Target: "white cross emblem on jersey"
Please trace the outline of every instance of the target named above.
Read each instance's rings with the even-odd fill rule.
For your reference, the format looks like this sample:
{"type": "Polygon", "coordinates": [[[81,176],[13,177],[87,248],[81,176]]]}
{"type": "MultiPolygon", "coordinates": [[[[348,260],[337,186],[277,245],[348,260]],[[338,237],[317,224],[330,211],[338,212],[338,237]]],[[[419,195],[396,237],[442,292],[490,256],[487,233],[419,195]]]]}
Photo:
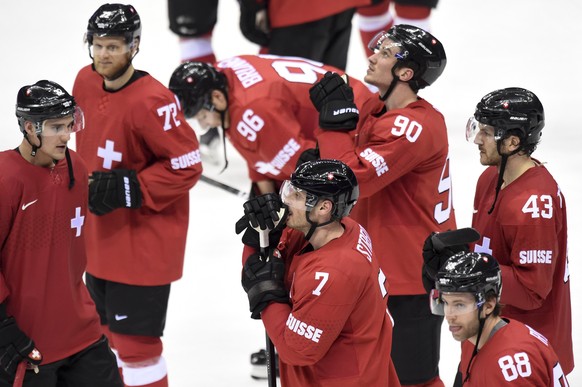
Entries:
{"type": "Polygon", "coordinates": [[[274,166],[269,163],[259,161],[255,163],[255,168],[259,174],[265,174],[269,173],[275,176],[279,175],[280,171],[274,167],[274,166]]]}
{"type": "Polygon", "coordinates": [[[76,228],[76,237],[79,237],[81,234],[81,229],[84,224],[84,220],[85,216],[81,216],[81,207],[76,207],[75,212],[75,217],[71,219],[71,228],[76,228]]]}
{"type": "Polygon", "coordinates": [[[486,253],[492,255],[492,251],[490,247],[490,238],[486,237],[483,237],[483,245],[475,244],[474,252],[479,253],[486,253]]]}
{"type": "Polygon", "coordinates": [[[103,158],[103,169],[112,169],[112,162],[115,161],[120,162],[122,159],[122,153],[114,151],[114,142],[110,140],[106,140],[105,148],[99,147],[97,152],[98,156],[103,158]]]}

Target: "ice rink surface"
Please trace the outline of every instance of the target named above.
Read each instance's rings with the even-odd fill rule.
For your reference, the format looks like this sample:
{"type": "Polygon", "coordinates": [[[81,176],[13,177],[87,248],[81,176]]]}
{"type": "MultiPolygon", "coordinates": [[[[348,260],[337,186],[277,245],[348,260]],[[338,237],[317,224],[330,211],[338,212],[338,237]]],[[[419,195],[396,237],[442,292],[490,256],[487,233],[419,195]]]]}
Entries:
{"type": "MultiPolygon", "coordinates": [[[[475,182],[483,167],[479,164],[476,146],[464,140],[465,123],[481,97],[492,90],[512,86],[524,87],[536,93],[545,106],[546,122],[541,143],[534,156],[545,163],[560,185],[568,204],[570,242],[569,247],[575,355],[579,367],[569,376],[570,386],[582,386],[582,304],[577,296],[582,292],[582,247],[578,240],[582,233],[582,194],[580,153],[582,148],[582,127],[577,121],[582,106],[580,70],[582,59],[580,48],[582,2],[571,0],[442,0],[432,16],[432,31],[444,44],[448,59],[447,69],[435,84],[419,94],[445,114],[449,132],[454,198],[458,227],[470,226],[475,182]]],[[[201,182],[191,190],[191,217],[184,277],[173,285],[164,344],[171,387],[207,386],[258,386],[267,384],[249,378],[249,355],[264,344],[264,333],[261,322],[249,319],[247,298],[240,285],[240,242],[234,231],[234,223],[241,214],[243,200],[235,196],[201,182]]],[[[14,148],[20,143],[20,137],[14,112],[16,93],[21,86],[43,79],[52,79],[71,91],[76,72],[90,61],[83,38],[89,16],[103,3],[93,0],[22,0],[0,2],[0,34],[1,48],[0,95],[1,149],[14,148]]],[[[143,31],[140,52],[134,61],[136,68],[145,70],[166,85],[179,60],[178,40],[168,29],[166,0],[137,0],[132,3],[142,18],[143,31]]],[[[220,0],[219,22],[214,33],[214,48],[219,59],[239,54],[257,54],[257,47],[243,39],[238,27],[237,0],[220,0]]],[[[446,385],[451,387],[459,357],[459,345],[452,338],[444,322],[440,369],[446,385]]],[[[243,160],[229,147],[230,168],[218,177],[216,168],[206,167],[206,174],[246,191],[249,185],[243,160]]],[[[362,45],[354,28],[347,73],[363,79],[367,66],[362,45]]]]}

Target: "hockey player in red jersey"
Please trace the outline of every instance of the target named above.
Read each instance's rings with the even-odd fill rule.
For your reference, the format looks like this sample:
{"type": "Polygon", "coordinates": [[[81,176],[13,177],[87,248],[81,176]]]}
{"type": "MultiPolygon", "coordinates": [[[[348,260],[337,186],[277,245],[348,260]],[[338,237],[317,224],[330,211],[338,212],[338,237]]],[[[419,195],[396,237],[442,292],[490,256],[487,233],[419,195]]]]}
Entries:
{"type": "Polygon", "coordinates": [[[340,81],[338,74],[328,74],[310,90],[312,101],[320,113],[320,127],[317,136],[321,157],[340,159],[350,166],[358,178],[361,193],[358,205],[350,216],[368,230],[378,253],[380,265],[386,274],[391,287],[389,307],[395,322],[392,357],[402,385],[442,386],[438,371],[442,318],[431,314],[428,305],[428,296],[422,284],[422,248],[426,235],[433,231],[443,231],[457,228],[452,203],[447,130],[442,114],[428,102],[417,95],[419,90],[434,83],[445,69],[446,57],[442,44],[428,32],[414,26],[398,25],[374,39],[370,44],[375,53],[369,57],[369,67],[364,80],[378,88],[383,105],[361,104],[351,98],[350,86],[340,81]]]}
{"type": "Polygon", "coordinates": [[[390,356],[392,333],[392,321],[387,309],[388,285],[378,262],[368,234],[363,227],[347,217],[358,199],[359,189],[355,175],[345,164],[336,160],[318,160],[301,164],[281,188],[281,196],[270,194],[260,196],[246,203],[243,221],[253,220],[264,230],[271,221],[281,221],[269,236],[271,248],[258,252],[257,233],[250,225],[242,238],[246,245],[243,256],[242,286],[248,294],[252,319],[262,319],[268,334],[278,350],[281,382],[282,387],[298,386],[400,386],[390,356]],[[277,209],[287,207],[288,216],[276,216],[277,209]]]}
{"type": "Polygon", "coordinates": [[[158,387],[167,386],[167,373],[162,351],[162,340],[171,282],[178,280],[182,274],[189,215],[189,191],[200,177],[202,171],[198,142],[194,132],[185,119],[176,96],[146,72],[134,69],[132,61],[138,51],[141,38],[141,25],[139,15],[131,5],[104,4],[89,18],[86,38],[93,63],[79,71],[74,86],[74,95],[86,115],[87,129],[77,136],[77,150],[85,160],[91,173],[91,183],[89,187],[89,220],[87,230],[88,257],[87,284],[101,317],[101,322],[110,332],[112,346],[117,350],[126,385],[158,387]]]}
{"type": "Polygon", "coordinates": [[[499,386],[506,385],[564,387],[569,385],[560,363],[551,343],[533,328],[515,319],[500,316],[501,310],[500,298],[505,291],[505,278],[496,259],[487,253],[462,252],[449,258],[436,275],[435,288],[431,294],[431,305],[433,313],[445,316],[454,339],[462,343],[461,362],[455,386],[499,386]]]}
{"type": "MultiPolygon", "coordinates": [[[[203,129],[222,126],[227,137],[247,163],[250,178],[258,187],[258,193],[275,192],[282,181],[291,174],[304,151],[315,147],[314,131],[318,126],[318,114],[310,102],[308,89],[326,72],[339,70],[313,61],[286,57],[242,55],[218,62],[215,66],[195,62],[185,63],[177,67],[172,75],[169,87],[180,99],[186,117],[195,118],[203,129]]],[[[373,93],[362,83],[354,79],[350,79],[354,87],[356,99],[362,102],[370,100],[379,105],[373,93]]]]}
{"type": "Polygon", "coordinates": [[[426,31],[430,31],[430,17],[433,8],[437,8],[438,0],[373,0],[371,6],[357,8],[357,23],[359,30],[361,39],[367,55],[371,53],[367,49],[368,44],[379,32],[388,30],[394,25],[403,24],[412,25],[421,28],[426,31]],[[391,10],[391,4],[393,4],[393,10],[391,10]]]}
{"type": "Polygon", "coordinates": [[[567,225],[566,202],[562,191],[543,163],[531,157],[539,142],[545,122],[543,106],[535,94],[525,89],[512,87],[493,91],[482,98],[467,126],[467,138],[473,140],[478,147],[481,164],[489,167],[481,174],[477,184],[474,202],[473,226],[483,237],[472,246],[475,252],[485,252],[494,255],[499,261],[504,281],[504,290],[501,302],[506,305],[503,315],[522,321],[547,337],[556,350],[565,373],[570,373],[574,367],[572,343],[571,301],[567,251],[567,225]]]}
{"type": "Polygon", "coordinates": [[[83,280],[86,263],[85,233],[86,229],[88,177],[85,165],[79,156],[67,146],[70,136],[84,127],[83,114],[70,94],[54,81],[42,80],[32,85],[23,86],[17,94],[16,114],[23,139],[19,147],[0,153],[0,274],[0,386],[50,387],[65,385],[95,387],[119,387],[123,385],[118,374],[115,358],[101,330],[97,313],[83,280]]]}

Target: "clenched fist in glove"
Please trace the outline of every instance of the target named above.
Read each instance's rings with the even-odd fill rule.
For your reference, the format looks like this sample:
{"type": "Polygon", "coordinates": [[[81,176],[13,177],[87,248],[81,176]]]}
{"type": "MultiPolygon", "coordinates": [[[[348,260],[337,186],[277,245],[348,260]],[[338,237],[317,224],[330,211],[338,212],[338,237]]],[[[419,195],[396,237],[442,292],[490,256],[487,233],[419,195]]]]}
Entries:
{"type": "Polygon", "coordinates": [[[118,208],[129,208],[136,209],[141,207],[142,201],[142,195],[137,175],[135,170],[120,169],[116,169],[109,172],[94,171],[90,177],[89,192],[89,210],[96,215],[104,215],[118,208]]]}
{"type": "Polygon", "coordinates": [[[0,366],[4,372],[13,377],[16,373],[19,362],[26,361],[35,366],[39,365],[42,360],[42,356],[31,339],[23,332],[18,327],[13,317],[8,317],[6,314],[5,305],[0,304],[0,366]]]}
{"type": "Polygon", "coordinates": [[[354,96],[352,88],[347,83],[347,76],[343,78],[336,73],[327,72],[322,79],[309,89],[311,102],[319,112],[319,124],[321,128],[329,130],[348,131],[355,129],[359,118],[359,111],[354,102],[354,96]]]}
{"type": "Polygon", "coordinates": [[[439,235],[433,231],[426,239],[423,246],[423,256],[424,262],[422,272],[423,285],[428,294],[435,286],[435,279],[438,272],[446,261],[452,256],[463,251],[469,251],[469,246],[463,243],[454,245],[444,245],[437,240],[435,245],[435,235],[439,235]]]}
{"type": "Polygon", "coordinates": [[[262,195],[258,196],[248,201],[243,204],[244,214],[236,223],[235,230],[237,234],[246,229],[242,239],[243,243],[249,246],[256,248],[260,247],[258,230],[270,230],[269,235],[269,246],[275,246],[277,245],[283,230],[288,212],[287,208],[283,203],[279,195],[272,193],[262,195]]]}
{"type": "Polygon", "coordinates": [[[272,302],[285,303],[289,303],[289,296],[284,284],[285,263],[280,257],[279,251],[275,249],[271,249],[268,258],[260,253],[255,253],[249,256],[243,268],[241,282],[243,288],[248,295],[251,318],[256,319],[260,319],[260,313],[272,302]]]}

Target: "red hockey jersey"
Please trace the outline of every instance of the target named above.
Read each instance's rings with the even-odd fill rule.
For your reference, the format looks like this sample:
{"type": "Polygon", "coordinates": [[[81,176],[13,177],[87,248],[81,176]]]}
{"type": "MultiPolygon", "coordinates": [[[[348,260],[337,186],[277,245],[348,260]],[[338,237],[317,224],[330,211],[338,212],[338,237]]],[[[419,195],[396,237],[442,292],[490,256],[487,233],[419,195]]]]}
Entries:
{"type": "MultiPolygon", "coordinates": [[[[297,58],[273,56],[251,56],[234,57],[218,62],[215,66],[224,73],[228,80],[228,106],[230,117],[230,128],[224,132],[232,144],[247,162],[251,181],[259,181],[267,179],[282,181],[287,180],[295,168],[298,158],[304,150],[315,147],[314,131],[318,126],[319,115],[310,100],[309,89],[328,71],[343,73],[336,68],[313,61],[297,58]]],[[[371,99],[379,105],[378,98],[361,82],[350,77],[350,83],[354,89],[355,100],[363,102],[371,99]]]]}
{"type": "Polygon", "coordinates": [[[532,327],[549,339],[559,357],[565,373],[570,373],[574,366],[572,343],[572,334],[570,288],[567,253],[567,224],[565,199],[557,184],[546,168],[542,165],[529,169],[516,180],[500,191],[494,210],[491,215],[488,214],[494,199],[498,175],[496,167],[488,167],[478,179],[474,203],[473,227],[479,231],[482,237],[473,247],[475,252],[485,252],[495,256],[501,265],[503,284],[501,302],[506,305],[503,311],[505,316],[516,319],[532,327]]]}
{"type": "Polygon", "coordinates": [[[83,275],[86,266],[85,235],[87,227],[87,169],[78,155],[70,151],[75,180],[73,188],[69,189],[69,174],[66,160],[59,161],[53,169],[31,165],[15,150],[0,152],[0,247],[0,303],[6,304],[8,314],[13,316],[21,330],[33,340],[43,356],[43,364],[61,360],[80,351],[97,341],[102,334],[98,316],[93,302],[83,282],[83,275]]]}
{"type": "Polygon", "coordinates": [[[392,321],[387,309],[388,283],[378,264],[369,236],[364,228],[348,217],[341,221],[345,228],[344,234],[315,251],[304,250],[307,244],[303,233],[286,228],[278,247],[286,263],[286,284],[289,290],[291,305],[273,303],[264,310],[261,316],[267,330],[277,349],[280,360],[281,385],[302,387],[307,386],[400,386],[390,355],[392,342],[392,321]]]}
{"type": "MultiPolygon", "coordinates": [[[[569,385],[557,356],[547,339],[533,329],[516,320],[504,319],[509,323],[496,331],[476,355],[469,371],[469,379],[462,385],[468,387],[503,386],[507,385],[524,387],[528,386],[535,387],[545,386],[552,387],[565,387],[569,385]]],[[[465,381],[467,368],[475,346],[466,339],[462,344],[462,357],[460,368],[465,381]]]]}
{"type": "Polygon", "coordinates": [[[426,293],[421,281],[422,257],[422,247],[425,239],[433,231],[444,231],[457,228],[452,201],[447,130],[443,116],[426,101],[420,99],[404,108],[391,111],[379,111],[375,105],[359,105],[360,119],[355,134],[355,144],[350,133],[335,131],[321,131],[318,136],[321,157],[340,159],[352,168],[357,177],[360,189],[360,197],[350,216],[369,230],[381,266],[388,278],[392,295],[413,295],[426,293]]]}
{"type": "Polygon", "coordinates": [[[73,90],[74,98],[84,111],[87,128],[76,135],[77,152],[86,160],[89,171],[105,171],[113,169],[132,169],[137,171],[143,197],[143,206],[139,209],[119,209],[102,216],[89,215],[87,234],[88,256],[88,272],[97,277],[117,282],[136,285],[158,285],[167,284],[180,278],[182,273],[189,214],[189,191],[200,177],[202,170],[198,141],[194,132],[185,119],[174,94],[148,74],[114,92],[104,90],[102,77],[92,70],[91,66],[87,66],[78,73],[73,90]]]}

